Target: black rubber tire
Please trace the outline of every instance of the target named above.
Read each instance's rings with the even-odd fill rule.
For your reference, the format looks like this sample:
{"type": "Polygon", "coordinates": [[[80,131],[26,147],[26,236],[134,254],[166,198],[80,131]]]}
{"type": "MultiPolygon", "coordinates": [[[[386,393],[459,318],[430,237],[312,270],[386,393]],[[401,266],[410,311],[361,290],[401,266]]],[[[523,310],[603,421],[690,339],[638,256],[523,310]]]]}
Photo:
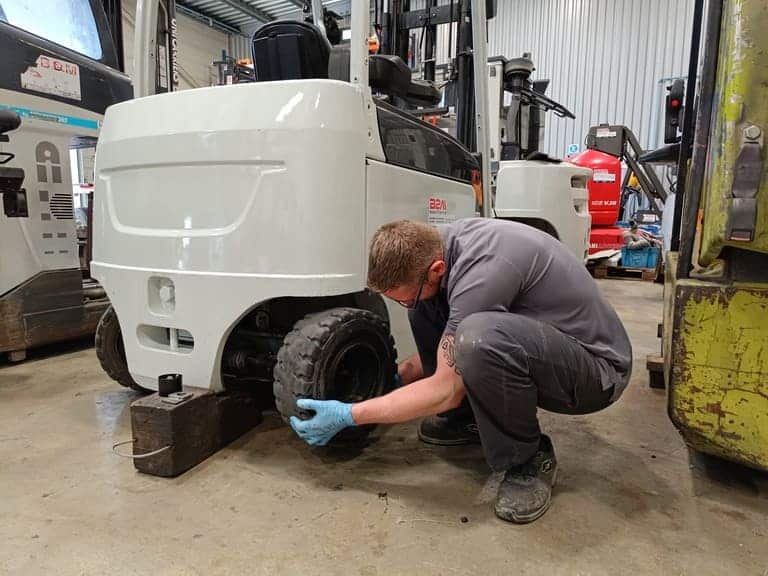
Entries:
{"type": "Polygon", "coordinates": [[[131,376],[127,366],[122,336],[118,318],[112,306],[108,306],[98,324],[95,336],[95,343],[96,353],[102,368],[108,376],[123,386],[144,393],[149,393],[153,391],[142,387],[135,382],[131,376]]]}
{"type": "MultiPolygon", "coordinates": [[[[296,400],[301,398],[332,399],[347,402],[356,402],[379,396],[393,389],[397,355],[387,322],[381,317],[366,310],[351,308],[336,308],[307,316],[296,323],[292,331],[286,336],[277,356],[273,388],[277,409],[286,421],[295,415],[305,419],[313,413],[297,409],[296,400]]],[[[376,426],[369,425],[349,428],[335,435],[332,444],[349,444],[363,441],[376,426]]]]}

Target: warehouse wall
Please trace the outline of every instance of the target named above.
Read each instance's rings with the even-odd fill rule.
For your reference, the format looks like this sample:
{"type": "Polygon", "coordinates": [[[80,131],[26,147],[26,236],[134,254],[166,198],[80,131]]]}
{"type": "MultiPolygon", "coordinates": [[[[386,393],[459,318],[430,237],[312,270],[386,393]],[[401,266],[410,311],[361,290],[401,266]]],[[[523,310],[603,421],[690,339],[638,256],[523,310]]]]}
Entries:
{"type": "MultiPolygon", "coordinates": [[[[216,82],[216,74],[211,62],[220,59],[222,48],[238,57],[249,57],[250,53],[247,42],[244,38],[229,35],[177,12],[179,51],[180,88],[185,89],[208,86],[216,82]]],[[[136,0],[122,0],[123,16],[124,48],[126,71],[131,76],[133,71],[133,60],[136,0]]]]}

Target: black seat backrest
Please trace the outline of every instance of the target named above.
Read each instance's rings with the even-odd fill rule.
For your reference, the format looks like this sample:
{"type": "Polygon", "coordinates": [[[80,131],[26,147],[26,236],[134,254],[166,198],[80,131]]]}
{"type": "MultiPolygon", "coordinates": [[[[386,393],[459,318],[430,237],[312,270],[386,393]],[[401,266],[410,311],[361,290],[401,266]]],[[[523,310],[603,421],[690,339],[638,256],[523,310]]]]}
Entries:
{"type": "MultiPolygon", "coordinates": [[[[406,97],[411,81],[411,71],[399,56],[379,55],[369,55],[369,84],[374,91],[392,96],[406,97]]],[[[350,69],[350,44],[332,46],[329,64],[329,78],[348,82],[350,69]]]]}
{"type": "Polygon", "coordinates": [[[268,23],[257,30],[253,36],[252,47],[256,81],[264,81],[319,78],[327,78],[330,45],[319,29],[312,24],[290,20],[279,20],[268,23]]]}
{"type": "Polygon", "coordinates": [[[345,82],[349,82],[350,64],[351,59],[350,44],[340,44],[332,46],[329,59],[328,78],[345,82]]]}
{"type": "Polygon", "coordinates": [[[381,92],[402,97],[407,94],[411,83],[411,71],[405,63],[399,56],[383,55],[371,55],[369,58],[369,82],[372,88],[381,92]]]}

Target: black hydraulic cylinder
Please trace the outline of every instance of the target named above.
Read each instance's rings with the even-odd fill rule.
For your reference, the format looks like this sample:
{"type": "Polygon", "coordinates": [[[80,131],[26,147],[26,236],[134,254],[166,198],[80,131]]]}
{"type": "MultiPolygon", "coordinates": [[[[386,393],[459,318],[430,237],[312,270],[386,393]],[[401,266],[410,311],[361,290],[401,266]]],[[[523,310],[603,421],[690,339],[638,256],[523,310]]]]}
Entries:
{"type": "MultiPolygon", "coordinates": [[[[433,24],[428,24],[424,30],[424,79],[430,81],[435,81],[435,46],[437,30],[437,26],[433,24]]],[[[431,0],[431,7],[433,8],[437,6],[437,0],[431,0]]]]}
{"type": "MultiPolygon", "coordinates": [[[[685,175],[687,168],[687,158],[686,149],[692,149],[686,142],[693,142],[690,175],[690,184],[687,190],[678,190],[676,199],[674,224],[678,227],[678,234],[673,229],[672,250],[677,246],[679,252],[677,278],[688,278],[693,262],[693,251],[698,213],[706,166],[706,160],[709,144],[719,45],[722,8],[722,0],[709,0],[707,16],[706,47],[702,65],[695,133],[693,122],[688,120],[688,110],[686,110],[678,171],[678,180],[685,175]]],[[[687,102],[692,99],[690,75],[686,99],[686,108],[693,107],[687,102]]],[[[693,41],[698,42],[695,36],[693,41]]]]}
{"type": "Polygon", "coordinates": [[[476,150],[475,111],[475,106],[473,72],[473,56],[472,52],[473,44],[471,17],[471,0],[460,0],[460,18],[458,30],[457,51],[457,137],[469,150],[476,150]]]}

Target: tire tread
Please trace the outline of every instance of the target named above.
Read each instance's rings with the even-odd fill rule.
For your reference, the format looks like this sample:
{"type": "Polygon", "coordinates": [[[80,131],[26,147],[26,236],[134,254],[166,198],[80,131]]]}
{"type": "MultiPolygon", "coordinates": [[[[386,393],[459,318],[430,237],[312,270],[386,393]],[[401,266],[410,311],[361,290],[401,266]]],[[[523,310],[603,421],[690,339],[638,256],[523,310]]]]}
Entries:
{"type": "MultiPolygon", "coordinates": [[[[363,321],[374,325],[376,329],[387,335],[392,359],[391,371],[394,376],[396,370],[394,340],[389,331],[389,325],[385,319],[369,311],[355,308],[337,308],[308,315],[297,322],[291,331],[287,334],[277,355],[277,362],[273,371],[274,379],[273,390],[277,409],[286,423],[291,415],[301,414],[296,405],[297,399],[316,397],[314,368],[320,359],[324,346],[340,326],[353,321],[363,321]]],[[[367,434],[369,427],[361,427],[362,435],[367,434]]]]}
{"type": "Polygon", "coordinates": [[[95,335],[95,344],[96,354],[102,368],[108,376],[122,386],[144,393],[151,392],[136,383],[130,375],[124,355],[120,358],[113,349],[115,338],[122,338],[119,322],[113,307],[109,306],[105,311],[98,324],[95,335]]]}

